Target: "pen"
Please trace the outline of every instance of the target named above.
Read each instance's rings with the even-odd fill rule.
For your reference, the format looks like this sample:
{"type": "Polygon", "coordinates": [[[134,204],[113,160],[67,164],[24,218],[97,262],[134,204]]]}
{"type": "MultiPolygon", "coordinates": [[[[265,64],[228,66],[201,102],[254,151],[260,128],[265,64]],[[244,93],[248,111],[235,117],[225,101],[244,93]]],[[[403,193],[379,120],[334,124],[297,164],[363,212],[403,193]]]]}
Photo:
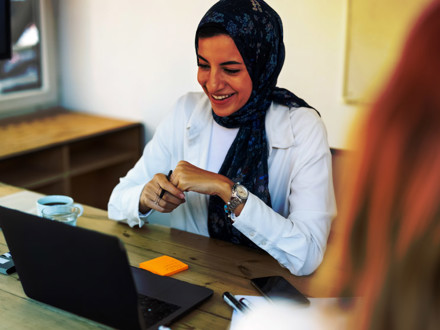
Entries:
{"type": "Polygon", "coordinates": [[[228,292],[224,292],[223,294],[223,298],[225,302],[235,310],[237,311],[244,312],[247,310],[246,306],[238,301],[232,294],[228,292]]]}
{"type": "MultiPolygon", "coordinates": [[[[165,193],[165,189],[162,189],[161,193],[160,194],[159,199],[163,199],[162,198],[165,193]]],[[[167,180],[169,181],[172,173],[174,171],[170,170],[167,176],[167,180]]]]}
{"type": "Polygon", "coordinates": [[[242,297],[244,298],[240,298],[239,301],[245,308],[249,310],[251,309],[251,305],[249,301],[246,298],[242,297]]]}

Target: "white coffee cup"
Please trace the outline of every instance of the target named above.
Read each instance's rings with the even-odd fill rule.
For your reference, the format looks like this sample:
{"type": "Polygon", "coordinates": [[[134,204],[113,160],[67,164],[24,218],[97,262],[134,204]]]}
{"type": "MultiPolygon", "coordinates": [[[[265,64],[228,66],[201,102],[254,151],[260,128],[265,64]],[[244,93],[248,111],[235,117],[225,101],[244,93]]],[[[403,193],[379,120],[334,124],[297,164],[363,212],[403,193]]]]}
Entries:
{"type": "Polygon", "coordinates": [[[42,217],[42,211],[44,208],[63,205],[72,206],[79,208],[80,210],[78,217],[82,215],[83,213],[83,208],[82,204],[74,203],[74,201],[71,197],[63,195],[50,195],[39,198],[36,203],[37,210],[37,214],[42,217]]]}

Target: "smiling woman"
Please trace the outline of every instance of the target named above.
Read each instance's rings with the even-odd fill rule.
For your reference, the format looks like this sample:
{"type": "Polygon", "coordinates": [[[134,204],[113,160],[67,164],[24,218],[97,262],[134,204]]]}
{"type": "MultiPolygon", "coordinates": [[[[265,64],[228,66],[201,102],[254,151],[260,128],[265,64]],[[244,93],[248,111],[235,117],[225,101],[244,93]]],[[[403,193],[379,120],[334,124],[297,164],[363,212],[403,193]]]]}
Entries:
{"type": "Polygon", "coordinates": [[[262,0],[223,0],[216,3],[203,17],[196,31],[195,45],[198,65],[198,80],[205,93],[189,93],[179,99],[171,115],[158,127],[152,140],[147,144],[142,157],[114,189],[108,207],[110,218],[126,222],[131,226],[144,225],[153,210],[163,213],[170,213],[170,222],[172,227],[266,251],[293,274],[304,275],[312,273],[322,260],[332,219],[336,212],[331,170],[331,157],[325,129],[318,112],[290,91],[275,86],[284,62],[285,54],[281,19],[275,11],[262,0]],[[170,178],[164,174],[173,169],[170,178]]]}

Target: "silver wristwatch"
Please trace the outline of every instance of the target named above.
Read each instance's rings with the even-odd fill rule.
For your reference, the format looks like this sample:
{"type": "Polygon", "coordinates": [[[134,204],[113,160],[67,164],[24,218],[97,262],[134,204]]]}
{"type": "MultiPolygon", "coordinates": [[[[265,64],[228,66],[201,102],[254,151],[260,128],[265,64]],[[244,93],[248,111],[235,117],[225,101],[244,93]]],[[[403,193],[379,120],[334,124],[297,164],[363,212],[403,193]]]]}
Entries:
{"type": "Polygon", "coordinates": [[[249,193],[247,188],[238,182],[233,185],[232,190],[231,199],[225,206],[225,212],[229,215],[227,216],[231,217],[237,207],[241,204],[245,203],[248,197],[249,193]]]}

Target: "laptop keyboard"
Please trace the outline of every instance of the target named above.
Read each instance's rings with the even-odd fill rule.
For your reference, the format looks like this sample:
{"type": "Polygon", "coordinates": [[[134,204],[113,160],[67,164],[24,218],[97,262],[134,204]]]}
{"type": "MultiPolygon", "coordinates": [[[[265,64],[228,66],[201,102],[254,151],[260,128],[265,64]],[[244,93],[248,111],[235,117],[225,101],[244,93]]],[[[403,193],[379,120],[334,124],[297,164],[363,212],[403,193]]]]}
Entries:
{"type": "Polygon", "coordinates": [[[169,303],[150,297],[144,295],[138,294],[138,301],[142,311],[146,326],[149,327],[155,324],[171,314],[181,307],[176,305],[169,303]]]}

